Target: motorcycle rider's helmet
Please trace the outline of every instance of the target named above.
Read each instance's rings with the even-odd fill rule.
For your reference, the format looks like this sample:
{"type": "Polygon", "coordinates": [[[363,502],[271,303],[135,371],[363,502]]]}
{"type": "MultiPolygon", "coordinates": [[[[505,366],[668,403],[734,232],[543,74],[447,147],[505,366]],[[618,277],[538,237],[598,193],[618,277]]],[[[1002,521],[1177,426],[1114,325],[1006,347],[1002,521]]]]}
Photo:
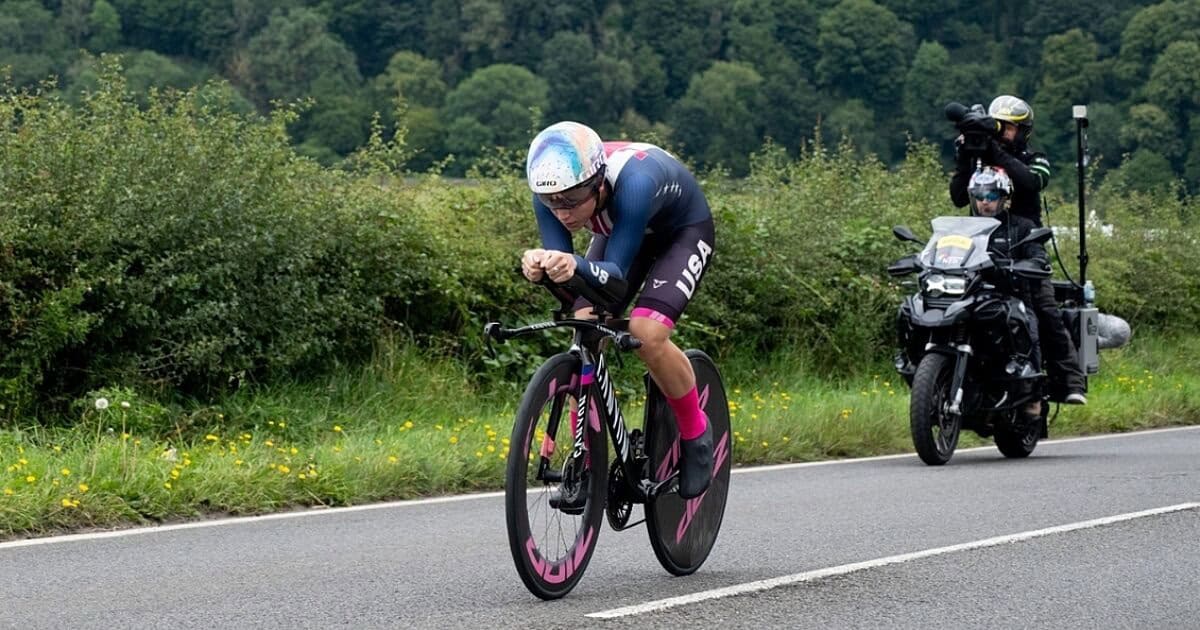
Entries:
{"type": "Polygon", "coordinates": [[[973,216],[981,216],[992,217],[1004,211],[1013,190],[1012,180],[1002,168],[987,166],[974,172],[969,181],[967,189],[969,195],[971,208],[973,216]]]}
{"type": "Polygon", "coordinates": [[[541,202],[550,208],[572,208],[583,203],[598,189],[603,180],[606,159],[602,140],[596,132],[586,125],[570,121],[563,121],[544,128],[532,141],[528,152],[526,168],[528,186],[541,202]]]}
{"type": "Polygon", "coordinates": [[[988,114],[991,118],[1016,125],[1018,131],[1013,145],[1023,149],[1033,132],[1034,124],[1034,114],[1032,109],[1026,101],[1011,95],[1002,95],[996,97],[989,105],[988,114]]]}

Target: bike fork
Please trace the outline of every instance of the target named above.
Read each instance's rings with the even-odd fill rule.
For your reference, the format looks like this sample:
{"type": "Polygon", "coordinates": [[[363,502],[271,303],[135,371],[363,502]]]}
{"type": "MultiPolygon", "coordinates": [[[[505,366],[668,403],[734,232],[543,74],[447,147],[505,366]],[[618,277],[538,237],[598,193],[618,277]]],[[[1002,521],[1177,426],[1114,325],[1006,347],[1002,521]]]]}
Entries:
{"type": "Polygon", "coordinates": [[[957,415],[961,415],[962,411],[961,406],[964,394],[963,386],[968,362],[969,358],[973,351],[970,345],[966,344],[961,344],[956,347],[956,359],[951,387],[952,398],[951,403],[947,411],[952,414],[957,415]]]}

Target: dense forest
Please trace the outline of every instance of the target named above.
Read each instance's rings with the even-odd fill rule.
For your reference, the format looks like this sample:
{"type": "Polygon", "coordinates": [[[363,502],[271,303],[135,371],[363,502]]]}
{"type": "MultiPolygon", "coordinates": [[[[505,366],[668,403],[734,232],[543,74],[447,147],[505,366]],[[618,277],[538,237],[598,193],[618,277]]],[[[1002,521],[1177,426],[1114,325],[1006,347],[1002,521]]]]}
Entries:
{"type": "MultiPolygon", "coordinates": [[[[183,88],[217,79],[227,105],[246,112],[302,101],[303,114],[288,128],[299,150],[328,164],[337,162],[368,140],[375,111],[386,129],[405,129],[409,169],[463,173],[496,147],[523,148],[536,126],[556,119],[575,119],[594,125],[602,135],[652,139],[673,148],[701,166],[745,174],[750,156],[768,139],[794,153],[815,139],[830,145],[848,137],[858,149],[893,164],[903,157],[909,138],[930,140],[948,151],[953,131],[941,114],[947,101],[987,104],[996,93],[1015,93],[1032,102],[1038,118],[1034,145],[1047,151],[1062,173],[1074,160],[1073,104],[1088,104],[1092,119],[1091,148],[1102,176],[1118,176],[1129,188],[1155,188],[1180,180],[1194,192],[1200,184],[1200,0],[1105,0],[1085,5],[1071,0],[878,0],[64,0],[0,0],[0,65],[17,88],[32,88],[52,77],[65,99],[78,103],[96,85],[100,53],[119,53],[132,90],[183,88]]],[[[1072,177],[1058,177],[1064,191],[1072,177]]]]}

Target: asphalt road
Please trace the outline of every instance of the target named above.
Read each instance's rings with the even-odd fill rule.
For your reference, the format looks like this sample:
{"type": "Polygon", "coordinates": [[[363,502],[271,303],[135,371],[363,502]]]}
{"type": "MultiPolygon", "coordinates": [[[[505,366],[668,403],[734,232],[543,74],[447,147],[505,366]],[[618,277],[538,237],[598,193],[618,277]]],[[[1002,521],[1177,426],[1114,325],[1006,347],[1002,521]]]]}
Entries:
{"type": "Polygon", "coordinates": [[[1008,461],[992,448],[959,452],[948,466],[930,469],[911,456],[736,471],[724,527],[707,564],[694,576],[673,579],[657,564],[642,527],[619,533],[605,529],[583,581],[566,599],[545,604],[528,593],[515,573],[507,546],[501,496],[494,494],[42,540],[0,543],[0,628],[470,628],[891,627],[1200,628],[1200,427],[1043,443],[1029,460],[1008,461]],[[685,595],[696,601],[646,610],[644,604],[685,595]],[[785,583],[751,593],[729,594],[730,590],[764,589],[763,580],[785,583]]]}

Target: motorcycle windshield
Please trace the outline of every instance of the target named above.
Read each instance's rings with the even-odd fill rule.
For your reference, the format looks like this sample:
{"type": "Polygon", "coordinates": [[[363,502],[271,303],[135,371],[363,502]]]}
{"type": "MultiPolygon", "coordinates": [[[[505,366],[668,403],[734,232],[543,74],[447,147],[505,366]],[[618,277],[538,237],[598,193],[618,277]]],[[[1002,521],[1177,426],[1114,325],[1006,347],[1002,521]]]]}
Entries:
{"type": "Polygon", "coordinates": [[[955,269],[972,269],[991,262],[988,253],[988,243],[991,233],[1001,224],[997,219],[982,217],[938,217],[931,221],[933,234],[919,257],[924,267],[944,270],[955,269]]]}

